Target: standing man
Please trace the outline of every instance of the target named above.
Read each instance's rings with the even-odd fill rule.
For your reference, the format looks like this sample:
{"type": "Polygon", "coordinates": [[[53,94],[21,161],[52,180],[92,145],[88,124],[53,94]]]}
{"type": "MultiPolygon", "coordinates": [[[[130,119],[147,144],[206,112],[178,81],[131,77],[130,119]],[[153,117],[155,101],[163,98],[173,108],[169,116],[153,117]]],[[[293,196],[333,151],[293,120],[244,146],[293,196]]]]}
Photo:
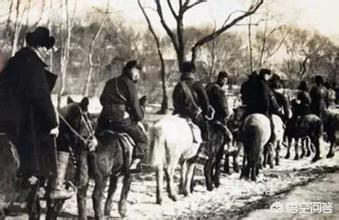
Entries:
{"type": "Polygon", "coordinates": [[[37,27],[34,31],[27,33],[26,40],[28,47],[23,48],[19,51],[9,60],[4,69],[0,79],[1,89],[1,93],[7,95],[5,102],[9,103],[9,115],[1,115],[1,117],[12,118],[6,122],[1,118],[2,127],[10,137],[17,147],[20,159],[20,169],[19,174],[23,180],[24,186],[30,185],[36,189],[39,187],[40,181],[50,179],[50,198],[55,199],[66,199],[71,197],[75,193],[66,190],[63,185],[56,184],[56,183],[65,181],[60,179],[66,171],[67,166],[61,166],[64,170],[58,169],[60,163],[68,163],[68,161],[63,161],[57,160],[56,147],[54,140],[59,133],[57,116],[51,98],[50,94],[53,88],[57,77],[46,69],[48,65],[43,61],[49,49],[53,48],[55,42],[55,38],[51,36],[49,30],[44,27],[37,27]],[[12,120],[15,116],[16,120],[12,120]]]}
{"type": "Polygon", "coordinates": [[[215,111],[214,118],[213,120],[222,126],[226,138],[229,142],[232,138],[232,134],[226,126],[226,121],[229,116],[228,102],[224,91],[223,88],[227,83],[228,79],[228,75],[225,71],[221,71],[218,75],[217,81],[209,84],[210,85],[207,85],[206,89],[210,102],[211,105],[215,111]]]}
{"type": "Polygon", "coordinates": [[[326,110],[329,104],[329,102],[328,91],[324,85],[324,80],[322,76],[318,75],[316,76],[315,77],[315,84],[310,91],[311,103],[311,110],[313,114],[315,114],[320,117],[323,121],[324,124],[326,120],[326,110]]]}
{"type": "Polygon", "coordinates": [[[123,132],[129,134],[136,144],[133,154],[133,159],[131,163],[130,170],[132,172],[140,172],[141,170],[139,164],[144,156],[144,152],[148,144],[148,139],[140,124],[144,117],[144,113],[139,101],[136,84],[140,77],[140,72],[142,68],[139,62],[135,60],[132,60],[127,62],[123,68],[121,75],[106,82],[104,89],[100,97],[100,102],[103,108],[98,119],[98,127],[96,132],[100,137],[100,132],[106,130],[111,130],[117,132],[123,132]]]}

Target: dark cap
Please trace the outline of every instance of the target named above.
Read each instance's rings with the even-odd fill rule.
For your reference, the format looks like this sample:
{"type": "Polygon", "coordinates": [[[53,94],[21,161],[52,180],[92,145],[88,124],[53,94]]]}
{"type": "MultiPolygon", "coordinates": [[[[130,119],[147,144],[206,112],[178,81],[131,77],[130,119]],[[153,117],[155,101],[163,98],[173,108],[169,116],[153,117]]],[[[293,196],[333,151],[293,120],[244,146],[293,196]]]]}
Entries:
{"type": "Polygon", "coordinates": [[[228,78],[228,73],[224,71],[220,71],[218,75],[218,79],[224,78],[228,78]]]}
{"type": "Polygon", "coordinates": [[[134,68],[136,68],[140,70],[142,69],[142,65],[136,60],[131,60],[127,62],[123,68],[123,73],[125,73],[134,68]]]}
{"type": "Polygon", "coordinates": [[[260,76],[267,75],[271,75],[271,70],[269,69],[264,68],[262,69],[261,69],[259,74],[260,76]]]}

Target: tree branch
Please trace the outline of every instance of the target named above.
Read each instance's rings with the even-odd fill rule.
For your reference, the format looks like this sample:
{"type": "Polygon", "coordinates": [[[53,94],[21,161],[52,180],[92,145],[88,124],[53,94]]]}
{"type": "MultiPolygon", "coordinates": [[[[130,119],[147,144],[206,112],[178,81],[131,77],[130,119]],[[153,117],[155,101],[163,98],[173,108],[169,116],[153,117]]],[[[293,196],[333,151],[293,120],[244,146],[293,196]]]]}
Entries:
{"type": "Polygon", "coordinates": [[[217,37],[224,32],[230,28],[235,25],[240,21],[245,18],[255,13],[263,3],[265,1],[263,0],[259,0],[259,2],[255,4],[251,5],[248,11],[232,20],[229,24],[222,26],[221,28],[210,34],[197,41],[194,45],[191,50],[192,52],[192,61],[194,61],[196,57],[196,50],[203,45],[208,42],[217,37]]]}
{"type": "Polygon", "coordinates": [[[176,38],[174,34],[167,24],[164,18],[162,8],[160,1],[161,0],[155,0],[155,1],[157,8],[158,15],[160,19],[160,21],[163,27],[170,38],[174,47],[177,52],[178,50],[178,43],[176,38]]]}
{"type": "MultiPolygon", "coordinates": [[[[175,19],[178,19],[178,16],[174,9],[172,4],[170,0],[167,0],[168,5],[172,14],[175,19]]],[[[138,0],[138,4],[139,2],[139,0],[138,0]]]]}

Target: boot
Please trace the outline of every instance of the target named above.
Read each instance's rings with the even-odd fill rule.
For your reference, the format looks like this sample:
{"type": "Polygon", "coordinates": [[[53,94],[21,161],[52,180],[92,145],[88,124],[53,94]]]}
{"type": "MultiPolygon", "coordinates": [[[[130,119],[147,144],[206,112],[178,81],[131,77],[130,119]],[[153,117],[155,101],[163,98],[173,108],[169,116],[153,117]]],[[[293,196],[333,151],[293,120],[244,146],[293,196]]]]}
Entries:
{"type": "Polygon", "coordinates": [[[202,163],[203,164],[209,159],[208,152],[205,145],[208,143],[204,142],[200,145],[200,146],[196,155],[196,160],[198,163],[202,163]]]}
{"type": "Polygon", "coordinates": [[[49,198],[54,200],[55,199],[68,199],[72,197],[76,193],[72,190],[67,190],[65,187],[65,179],[68,166],[69,158],[69,153],[59,151],[57,157],[57,174],[56,178],[54,178],[52,183],[51,184],[51,190],[49,194],[49,198]]]}

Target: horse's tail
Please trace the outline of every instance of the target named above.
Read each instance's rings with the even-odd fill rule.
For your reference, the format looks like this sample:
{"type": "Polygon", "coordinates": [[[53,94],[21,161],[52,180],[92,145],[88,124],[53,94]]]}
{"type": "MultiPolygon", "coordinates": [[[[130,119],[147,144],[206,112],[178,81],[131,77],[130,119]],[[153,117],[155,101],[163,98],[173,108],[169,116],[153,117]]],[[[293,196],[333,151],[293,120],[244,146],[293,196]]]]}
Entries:
{"type": "Polygon", "coordinates": [[[161,167],[165,163],[166,157],[166,143],[165,138],[162,127],[161,127],[159,123],[157,123],[151,128],[150,133],[150,159],[149,166],[154,167],[152,168],[157,168],[161,167]]]}
{"type": "Polygon", "coordinates": [[[244,151],[245,151],[247,155],[248,163],[250,166],[256,164],[258,161],[259,163],[261,148],[261,134],[259,129],[256,125],[252,124],[249,124],[245,129],[243,137],[244,137],[243,143],[244,147],[244,151]]]}

